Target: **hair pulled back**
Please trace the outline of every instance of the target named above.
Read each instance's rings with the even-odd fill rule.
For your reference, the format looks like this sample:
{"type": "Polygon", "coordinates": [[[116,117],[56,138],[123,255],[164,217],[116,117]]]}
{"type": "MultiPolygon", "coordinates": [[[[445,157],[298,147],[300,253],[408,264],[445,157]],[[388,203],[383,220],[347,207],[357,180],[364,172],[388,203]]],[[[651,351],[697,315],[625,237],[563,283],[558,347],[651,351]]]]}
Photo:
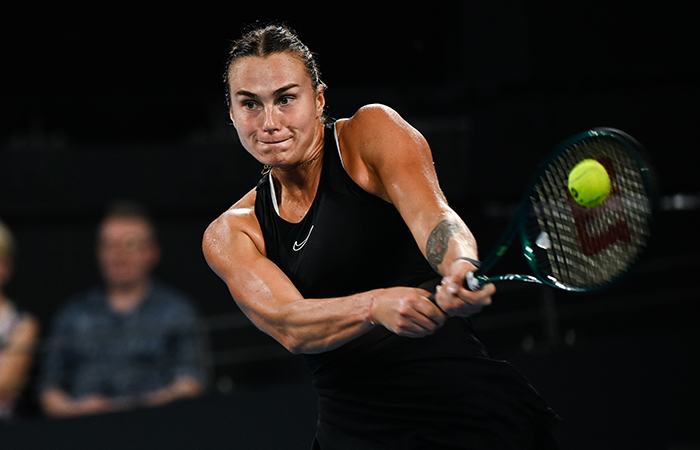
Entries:
{"type": "Polygon", "coordinates": [[[255,27],[244,33],[240,39],[234,41],[230,49],[224,76],[227,106],[231,106],[231,95],[229,81],[232,66],[235,62],[244,57],[256,56],[264,58],[276,53],[287,52],[296,57],[303,63],[311,80],[314,90],[318,92],[327,86],[320,80],[320,75],[314,55],[305,44],[301,41],[293,30],[285,25],[273,24],[259,27],[255,27]]]}

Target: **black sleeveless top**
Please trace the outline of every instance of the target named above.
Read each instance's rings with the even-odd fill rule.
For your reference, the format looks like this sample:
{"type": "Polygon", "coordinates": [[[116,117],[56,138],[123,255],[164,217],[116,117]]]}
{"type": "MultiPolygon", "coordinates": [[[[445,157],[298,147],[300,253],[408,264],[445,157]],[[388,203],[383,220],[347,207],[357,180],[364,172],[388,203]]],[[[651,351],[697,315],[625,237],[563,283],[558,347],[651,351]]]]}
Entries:
{"type": "Polygon", "coordinates": [[[410,230],[394,206],[360,188],[349,176],[342,165],[332,129],[326,129],[322,173],[316,196],[308,212],[301,222],[294,224],[281,219],[273,207],[269,173],[262,179],[257,187],[256,214],[261,225],[266,244],[268,258],[279,266],[306,298],[324,298],[349,295],[373,289],[394,286],[416,286],[438,276],[429,265],[412,236],[410,230]]]}
{"type": "MultiPolygon", "coordinates": [[[[552,418],[550,411],[528,383],[509,364],[490,360],[485,349],[476,337],[468,320],[451,318],[434,335],[418,339],[398,336],[380,326],[334,350],[319,354],[301,355],[313,375],[314,388],[319,395],[319,420],[314,448],[332,449],[397,448],[403,449],[420,448],[416,443],[427,443],[427,448],[446,448],[439,442],[453,442],[464,449],[464,435],[476,435],[474,448],[488,448],[489,439],[501,440],[509,432],[483,430],[484,417],[513,423],[514,404],[526,399],[525,436],[520,428],[512,439],[530,443],[539,426],[539,417],[552,418]],[[518,398],[504,401],[500,386],[504,378],[518,398]],[[495,394],[502,400],[490,401],[495,394]]],[[[334,127],[325,132],[322,174],[317,193],[310,209],[301,222],[294,224],[281,219],[276,211],[269,173],[258,183],[255,211],[263,233],[268,257],[285,272],[305,298],[327,298],[345,296],[378,288],[405,286],[430,288],[439,278],[423,256],[408,227],[394,206],[364,191],[346,173],[341,160],[334,127]]]]}

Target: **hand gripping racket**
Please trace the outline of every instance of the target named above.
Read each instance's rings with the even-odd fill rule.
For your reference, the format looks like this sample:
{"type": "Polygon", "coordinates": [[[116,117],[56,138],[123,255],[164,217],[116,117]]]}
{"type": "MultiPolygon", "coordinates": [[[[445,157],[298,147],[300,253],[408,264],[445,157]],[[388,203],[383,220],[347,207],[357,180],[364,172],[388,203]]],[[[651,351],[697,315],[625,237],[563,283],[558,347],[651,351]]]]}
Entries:
{"type": "Polygon", "coordinates": [[[608,287],[618,281],[632,269],[649,243],[656,192],[655,180],[644,158],[642,146],[632,137],[618,130],[607,128],[598,128],[581,133],[563,142],[540,164],[515,215],[492,251],[485,257],[477,270],[467,275],[468,288],[475,291],[485,284],[500,281],[520,281],[537,283],[572,292],[588,292],[608,287]],[[595,159],[607,170],[610,180],[610,192],[606,200],[596,207],[588,208],[577,203],[568,190],[568,176],[575,165],[585,159],[595,159]],[[534,275],[512,274],[493,276],[486,275],[508,248],[517,235],[522,251],[534,275]]]}

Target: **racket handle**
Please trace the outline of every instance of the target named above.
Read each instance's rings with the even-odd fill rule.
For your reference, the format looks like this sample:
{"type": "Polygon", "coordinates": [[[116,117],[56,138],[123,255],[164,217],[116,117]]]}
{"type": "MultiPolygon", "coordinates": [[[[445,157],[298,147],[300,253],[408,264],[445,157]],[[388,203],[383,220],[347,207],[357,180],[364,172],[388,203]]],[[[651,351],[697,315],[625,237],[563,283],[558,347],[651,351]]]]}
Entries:
{"type": "Polygon", "coordinates": [[[436,297],[436,293],[432,293],[428,298],[438,309],[444,313],[444,312],[437,303],[436,297]]]}
{"type": "Polygon", "coordinates": [[[468,272],[466,276],[466,286],[469,290],[474,291],[478,291],[482,286],[481,282],[478,279],[475,275],[476,274],[472,271],[473,272],[468,272]]]}
{"type": "MultiPolygon", "coordinates": [[[[481,290],[482,284],[476,277],[473,271],[467,273],[465,283],[466,281],[466,286],[469,290],[474,291],[481,290]]],[[[458,259],[460,259],[468,261],[478,269],[481,267],[481,262],[467,257],[462,257],[458,259]]],[[[437,302],[435,297],[437,293],[433,293],[427,298],[437,306],[437,302]]]]}
{"type": "MultiPolygon", "coordinates": [[[[477,291],[482,287],[482,283],[477,279],[473,271],[466,274],[466,286],[469,290],[473,291],[477,291]]],[[[465,257],[459,259],[465,260],[469,262],[478,269],[482,266],[480,261],[465,257]]]]}

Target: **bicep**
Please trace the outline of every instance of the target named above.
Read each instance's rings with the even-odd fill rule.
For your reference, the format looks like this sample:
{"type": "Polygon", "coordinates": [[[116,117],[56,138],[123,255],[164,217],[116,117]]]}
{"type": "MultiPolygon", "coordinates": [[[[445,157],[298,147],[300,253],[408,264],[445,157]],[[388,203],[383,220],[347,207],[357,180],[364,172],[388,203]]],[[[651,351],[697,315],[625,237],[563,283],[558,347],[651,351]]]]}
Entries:
{"type": "Polygon", "coordinates": [[[430,264],[440,273],[446,274],[445,261],[448,265],[455,257],[465,256],[476,257],[476,243],[471,232],[463,221],[450,207],[440,187],[434,166],[430,147],[422,134],[389,108],[378,105],[373,105],[359,111],[344,128],[348,132],[345,137],[346,153],[354,164],[350,166],[349,173],[365,190],[395,205],[412,233],[419,247],[430,264]]]}
{"type": "Polygon", "coordinates": [[[409,227],[420,246],[424,250],[428,235],[441,221],[454,216],[440,187],[433,161],[430,147],[423,135],[392,110],[384,107],[373,107],[358,116],[359,120],[347,129],[354,135],[351,139],[373,182],[366,184],[369,191],[395,205],[409,227]]]}
{"type": "Polygon", "coordinates": [[[279,312],[284,304],[302,299],[301,295],[288,278],[277,266],[264,255],[249,233],[226,224],[218,223],[210,227],[205,234],[203,248],[206,260],[212,269],[226,284],[233,298],[244,313],[257,327],[275,337],[275,326],[279,319],[279,312]]]}

